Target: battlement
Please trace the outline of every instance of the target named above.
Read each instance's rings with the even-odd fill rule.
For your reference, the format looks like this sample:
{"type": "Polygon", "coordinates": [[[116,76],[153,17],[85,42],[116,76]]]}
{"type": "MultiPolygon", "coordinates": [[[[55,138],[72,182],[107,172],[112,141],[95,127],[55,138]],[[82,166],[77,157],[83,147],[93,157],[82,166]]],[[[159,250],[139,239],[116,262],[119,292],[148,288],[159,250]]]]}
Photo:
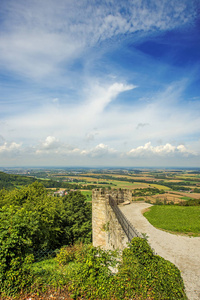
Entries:
{"type": "Polygon", "coordinates": [[[109,197],[110,195],[116,202],[118,204],[129,201],[130,203],[132,199],[132,194],[131,190],[127,189],[115,189],[101,188],[97,188],[92,191],[92,197],[93,201],[97,201],[102,200],[106,201],[106,198],[108,201],[109,197]]]}

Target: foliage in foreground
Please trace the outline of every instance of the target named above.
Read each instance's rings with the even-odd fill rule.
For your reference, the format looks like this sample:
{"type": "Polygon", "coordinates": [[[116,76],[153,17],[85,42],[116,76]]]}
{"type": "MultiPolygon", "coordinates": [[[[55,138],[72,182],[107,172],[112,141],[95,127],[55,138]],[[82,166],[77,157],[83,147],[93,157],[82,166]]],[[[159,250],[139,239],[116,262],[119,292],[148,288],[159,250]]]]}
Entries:
{"type": "MultiPolygon", "coordinates": [[[[56,272],[51,272],[49,267],[46,268],[47,287],[50,283],[55,288],[61,288],[66,285],[73,299],[114,299],[118,300],[125,299],[161,299],[165,300],[170,299],[187,299],[185,294],[183,281],[180,275],[180,271],[170,262],[165,260],[159,256],[154,255],[146,240],[139,238],[134,238],[128,246],[123,252],[121,258],[118,251],[105,251],[99,248],[96,248],[90,245],[83,245],[72,247],[63,247],[57,256],[55,260],[59,265],[59,269],[55,264],[56,272]],[[118,269],[116,273],[116,265],[118,269]]],[[[41,264],[37,271],[41,273],[41,264]]],[[[43,279],[45,274],[43,269],[43,279]]]]}
{"type": "Polygon", "coordinates": [[[0,292],[11,293],[15,293],[26,286],[29,286],[32,279],[31,266],[37,255],[38,251],[43,251],[54,250],[64,245],[71,244],[82,241],[85,242],[91,242],[91,205],[85,204],[85,197],[79,192],[71,193],[65,197],[52,197],[48,195],[46,190],[42,184],[36,182],[19,190],[6,191],[2,190],[0,194],[0,292]]]}
{"type": "Polygon", "coordinates": [[[152,225],[158,228],[174,232],[176,232],[188,234],[195,236],[200,235],[200,224],[199,220],[200,210],[200,206],[176,206],[164,205],[158,206],[156,205],[151,207],[148,211],[144,213],[144,215],[152,225]]]}

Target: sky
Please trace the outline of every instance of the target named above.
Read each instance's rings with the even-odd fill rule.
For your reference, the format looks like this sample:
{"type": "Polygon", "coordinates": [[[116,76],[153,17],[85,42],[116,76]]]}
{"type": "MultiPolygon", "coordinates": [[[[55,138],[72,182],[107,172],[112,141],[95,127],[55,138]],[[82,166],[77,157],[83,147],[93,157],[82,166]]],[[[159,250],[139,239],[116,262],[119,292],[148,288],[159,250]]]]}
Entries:
{"type": "Polygon", "coordinates": [[[35,166],[144,167],[200,167],[200,0],[119,0],[0,0],[0,167],[35,166]]]}

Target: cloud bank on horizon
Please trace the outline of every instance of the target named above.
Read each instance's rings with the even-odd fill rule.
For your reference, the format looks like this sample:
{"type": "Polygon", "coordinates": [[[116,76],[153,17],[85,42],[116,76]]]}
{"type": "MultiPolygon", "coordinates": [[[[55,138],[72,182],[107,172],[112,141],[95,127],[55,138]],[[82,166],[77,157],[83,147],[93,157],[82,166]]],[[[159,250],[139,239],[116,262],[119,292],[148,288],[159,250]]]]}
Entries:
{"type": "Polygon", "coordinates": [[[84,1],[73,0],[32,0],[2,0],[0,4],[0,166],[131,166],[163,166],[200,167],[200,23],[198,2],[194,0],[123,0],[84,1]]]}

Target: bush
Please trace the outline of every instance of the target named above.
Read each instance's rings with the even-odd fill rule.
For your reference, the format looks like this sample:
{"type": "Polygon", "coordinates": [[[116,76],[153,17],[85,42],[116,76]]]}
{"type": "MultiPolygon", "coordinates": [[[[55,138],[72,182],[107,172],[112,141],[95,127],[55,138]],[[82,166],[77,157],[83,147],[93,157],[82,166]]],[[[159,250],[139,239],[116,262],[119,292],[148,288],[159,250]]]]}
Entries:
{"type": "Polygon", "coordinates": [[[19,209],[11,206],[7,208],[5,207],[0,210],[0,249],[1,247],[0,256],[0,291],[9,294],[13,294],[17,292],[21,289],[30,284],[31,280],[31,265],[34,259],[33,255],[30,253],[29,248],[32,244],[30,239],[26,232],[27,230],[31,230],[31,225],[28,221],[30,216],[25,213],[23,209],[19,209]]]}
{"type": "MultiPolygon", "coordinates": [[[[16,293],[21,289],[30,284],[32,276],[31,273],[31,264],[34,259],[34,254],[41,252],[51,252],[59,247],[59,248],[64,244],[71,244],[82,240],[85,242],[91,241],[91,205],[85,204],[85,197],[79,193],[72,193],[67,197],[62,197],[58,198],[48,196],[45,188],[40,184],[36,182],[31,185],[18,190],[17,189],[10,192],[4,190],[0,195],[0,291],[9,294],[16,293]]],[[[60,254],[60,259],[63,263],[74,259],[74,250],[68,247],[65,254],[63,249],[60,254]]]]}
{"type": "Polygon", "coordinates": [[[156,199],[155,204],[156,205],[163,205],[163,203],[160,199],[156,199]]]}
{"type": "Polygon", "coordinates": [[[128,248],[124,249],[122,257],[123,259],[121,264],[119,268],[119,272],[117,276],[119,282],[124,286],[124,290],[121,288],[121,293],[117,299],[130,299],[128,297],[139,296],[143,299],[148,299],[149,296],[151,300],[152,299],[164,299],[162,300],[171,299],[187,299],[184,290],[184,286],[183,281],[181,277],[180,272],[177,267],[170,262],[166,260],[159,256],[153,254],[152,250],[145,239],[138,238],[134,238],[130,243],[128,248]]]}
{"type": "Polygon", "coordinates": [[[6,271],[4,267],[0,269],[0,289],[1,293],[6,295],[7,296],[13,295],[23,289],[23,290],[27,288],[31,285],[32,279],[32,271],[31,273],[32,264],[34,260],[34,258],[32,254],[29,255],[27,255],[24,257],[16,256],[11,259],[9,264],[6,269],[6,271]]]}
{"type": "MultiPolygon", "coordinates": [[[[119,253],[116,251],[105,251],[99,248],[96,248],[89,245],[85,248],[74,248],[75,268],[71,279],[69,283],[70,286],[71,296],[76,299],[82,297],[85,299],[144,299],[158,299],[162,300],[173,299],[186,299],[183,281],[180,275],[180,271],[170,262],[165,260],[159,256],[154,255],[152,250],[145,239],[138,238],[134,238],[127,248],[124,249],[121,260],[119,260],[119,253]],[[81,259],[76,260],[76,255],[78,249],[79,257],[81,253],[81,259]],[[113,274],[113,266],[115,269],[118,265],[118,272],[113,274]]],[[[69,251],[67,249],[66,254],[67,260],[69,251]]],[[[69,256],[71,260],[71,254],[69,256]]]]}
{"type": "Polygon", "coordinates": [[[56,261],[58,262],[60,266],[64,266],[68,264],[68,263],[76,260],[78,262],[82,262],[85,258],[85,257],[87,250],[92,246],[88,245],[85,245],[81,243],[80,244],[76,244],[72,246],[66,246],[62,247],[56,257],[56,261]]]}
{"type": "Polygon", "coordinates": [[[96,248],[92,246],[88,246],[81,261],[79,260],[77,268],[76,268],[70,285],[70,289],[69,289],[72,293],[71,297],[76,298],[80,295],[85,297],[85,299],[111,299],[111,291],[115,292],[109,288],[113,286],[114,275],[112,273],[112,268],[116,267],[117,261],[116,257],[118,252],[114,251],[105,251],[99,248],[96,248]]]}
{"type": "Polygon", "coordinates": [[[74,260],[75,258],[74,248],[70,246],[65,246],[67,247],[62,247],[56,257],[56,261],[60,264],[59,265],[63,266],[69,263],[69,262],[74,260]]]}
{"type": "Polygon", "coordinates": [[[188,200],[183,202],[183,201],[178,204],[180,206],[200,206],[200,199],[190,199],[188,200]]]}

